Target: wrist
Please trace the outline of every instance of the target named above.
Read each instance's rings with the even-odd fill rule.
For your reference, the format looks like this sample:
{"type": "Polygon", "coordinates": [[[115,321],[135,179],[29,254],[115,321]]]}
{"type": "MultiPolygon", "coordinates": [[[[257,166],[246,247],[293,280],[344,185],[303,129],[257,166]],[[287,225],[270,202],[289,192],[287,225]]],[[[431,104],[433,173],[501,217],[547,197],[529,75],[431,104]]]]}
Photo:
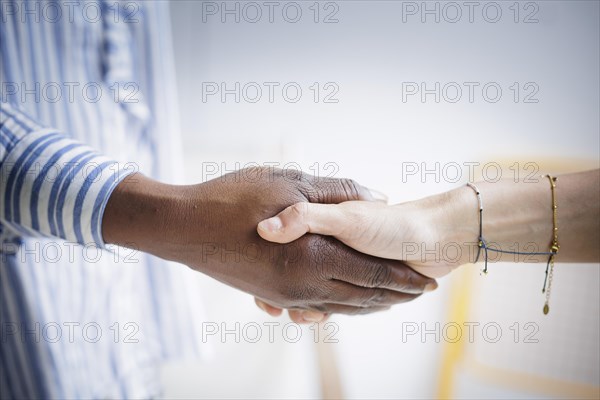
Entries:
{"type": "MultiPolygon", "coordinates": [[[[552,225],[551,194],[549,184],[546,179],[538,179],[537,182],[512,182],[507,180],[496,182],[478,182],[484,204],[483,217],[483,237],[489,247],[500,250],[526,253],[547,251],[552,235],[552,225]]],[[[493,261],[509,261],[513,262],[527,260],[533,262],[547,262],[547,257],[542,255],[522,257],[494,252],[493,261]]]]}
{"type": "Polygon", "coordinates": [[[450,191],[426,198],[420,201],[419,209],[423,226],[428,227],[429,248],[434,248],[439,252],[441,260],[449,264],[460,265],[470,262],[474,262],[476,253],[479,234],[479,223],[478,204],[476,194],[471,188],[465,186],[450,191]]]}
{"type": "Polygon", "coordinates": [[[182,205],[184,201],[182,186],[167,185],[151,179],[137,172],[124,179],[113,191],[107,203],[102,222],[102,231],[105,242],[135,249],[153,254],[163,258],[172,259],[170,255],[173,242],[181,237],[179,231],[176,235],[175,228],[180,225],[182,205]]]}

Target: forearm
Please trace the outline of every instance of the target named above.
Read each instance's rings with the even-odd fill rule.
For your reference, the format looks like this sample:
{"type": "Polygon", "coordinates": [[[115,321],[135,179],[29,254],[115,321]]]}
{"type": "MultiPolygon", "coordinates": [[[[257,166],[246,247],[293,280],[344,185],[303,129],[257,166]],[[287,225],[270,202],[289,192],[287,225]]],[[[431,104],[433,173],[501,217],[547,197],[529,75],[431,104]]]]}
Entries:
{"type": "Polygon", "coordinates": [[[173,260],[177,258],[177,249],[181,242],[185,241],[186,234],[182,222],[190,201],[185,195],[186,186],[177,186],[165,184],[151,179],[137,172],[126,178],[116,187],[108,201],[103,217],[102,230],[105,242],[131,248],[156,255],[162,258],[173,260]]]}
{"type": "MultiPolygon", "coordinates": [[[[552,198],[550,183],[547,178],[541,178],[535,183],[514,183],[513,181],[483,182],[476,183],[483,200],[483,237],[490,246],[501,250],[526,253],[537,252],[548,252],[553,235],[552,198]]],[[[599,205],[600,175],[598,170],[559,176],[556,186],[558,240],[560,247],[556,260],[560,262],[594,262],[600,260],[599,241],[599,205]]],[[[463,187],[453,191],[426,199],[424,203],[430,209],[438,223],[437,233],[442,243],[476,243],[479,232],[478,221],[478,205],[475,193],[471,188],[463,187]]],[[[548,256],[520,256],[490,252],[490,258],[499,261],[546,261],[548,256]]]]}

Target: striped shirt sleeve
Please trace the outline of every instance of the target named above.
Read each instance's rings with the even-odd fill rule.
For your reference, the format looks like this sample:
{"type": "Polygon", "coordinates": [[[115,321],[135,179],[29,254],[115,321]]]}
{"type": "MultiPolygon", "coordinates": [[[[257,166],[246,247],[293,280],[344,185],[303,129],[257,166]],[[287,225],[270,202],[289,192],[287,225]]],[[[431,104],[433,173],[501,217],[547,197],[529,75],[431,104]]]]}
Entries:
{"type": "Polygon", "coordinates": [[[6,103],[0,103],[0,225],[20,236],[38,236],[55,237],[85,245],[105,246],[102,236],[101,225],[104,210],[111,193],[121,180],[134,171],[96,152],[91,148],[70,138],[61,132],[43,127],[23,113],[6,103]]]}

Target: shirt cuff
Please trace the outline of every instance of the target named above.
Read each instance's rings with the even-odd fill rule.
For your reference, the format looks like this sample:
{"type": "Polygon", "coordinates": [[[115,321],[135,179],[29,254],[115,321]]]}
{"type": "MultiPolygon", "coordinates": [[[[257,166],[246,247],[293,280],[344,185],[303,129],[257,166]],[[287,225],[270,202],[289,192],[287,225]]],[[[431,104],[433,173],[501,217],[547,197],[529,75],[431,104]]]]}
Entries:
{"type": "Polygon", "coordinates": [[[44,129],[27,134],[19,140],[1,160],[0,171],[0,191],[2,198],[0,209],[0,222],[20,236],[40,236],[57,237],[84,245],[94,245],[104,249],[105,245],[102,235],[102,219],[105,207],[114,188],[127,176],[136,171],[133,164],[121,164],[97,153],[91,148],[53,130],[44,129]]]}

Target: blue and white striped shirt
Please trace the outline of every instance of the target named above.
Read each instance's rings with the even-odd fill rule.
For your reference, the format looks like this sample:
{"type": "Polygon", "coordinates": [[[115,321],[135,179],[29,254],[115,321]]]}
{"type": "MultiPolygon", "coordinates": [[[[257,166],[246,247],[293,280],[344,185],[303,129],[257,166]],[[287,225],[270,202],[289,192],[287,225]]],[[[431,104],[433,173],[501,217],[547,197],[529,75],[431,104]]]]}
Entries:
{"type": "Polygon", "coordinates": [[[0,398],[102,398],[153,397],[160,394],[158,368],[160,361],[183,355],[198,354],[197,329],[199,296],[191,270],[131,250],[116,248],[106,252],[101,232],[102,215],[111,192],[126,175],[138,170],[163,181],[175,182],[181,172],[180,139],[178,135],[174,75],[167,1],[138,2],[110,0],[1,0],[0,5],[0,257],[0,398]]]}

